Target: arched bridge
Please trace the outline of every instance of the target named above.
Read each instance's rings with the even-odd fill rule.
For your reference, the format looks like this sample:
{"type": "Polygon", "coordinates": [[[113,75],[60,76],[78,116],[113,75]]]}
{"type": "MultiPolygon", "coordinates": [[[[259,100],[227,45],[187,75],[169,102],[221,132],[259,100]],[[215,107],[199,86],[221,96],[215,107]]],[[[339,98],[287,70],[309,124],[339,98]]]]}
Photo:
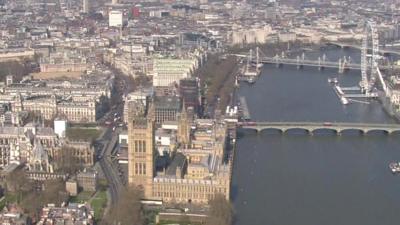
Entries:
{"type": "Polygon", "coordinates": [[[364,134],[374,131],[381,131],[390,134],[394,132],[400,132],[400,124],[364,123],[331,122],[239,122],[238,126],[244,129],[251,129],[255,130],[259,132],[270,129],[274,130],[278,130],[284,133],[290,130],[300,129],[305,131],[311,134],[319,130],[330,130],[334,132],[339,135],[345,131],[349,131],[353,130],[358,131],[364,134]]]}

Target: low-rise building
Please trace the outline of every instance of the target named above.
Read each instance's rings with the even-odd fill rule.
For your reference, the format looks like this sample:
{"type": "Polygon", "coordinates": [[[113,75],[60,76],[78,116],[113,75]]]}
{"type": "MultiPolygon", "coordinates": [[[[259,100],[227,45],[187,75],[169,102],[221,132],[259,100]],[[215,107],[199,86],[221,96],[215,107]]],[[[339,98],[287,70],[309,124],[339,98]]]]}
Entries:
{"type": "Polygon", "coordinates": [[[36,225],[59,224],[90,225],[94,225],[94,213],[90,206],[83,204],[73,204],[71,203],[67,206],[56,207],[54,204],[49,204],[43,208],[41,214],[40,219],[36,225]]]}
{"type": "Polygon", "coordinates": [[[89,191],[94,192],[97,190],[98,180],[97,172],[93,169],[84,169],[84,170],[77,174],[77,180],[79,188],[80,188],[84,191],[89,191]]]}

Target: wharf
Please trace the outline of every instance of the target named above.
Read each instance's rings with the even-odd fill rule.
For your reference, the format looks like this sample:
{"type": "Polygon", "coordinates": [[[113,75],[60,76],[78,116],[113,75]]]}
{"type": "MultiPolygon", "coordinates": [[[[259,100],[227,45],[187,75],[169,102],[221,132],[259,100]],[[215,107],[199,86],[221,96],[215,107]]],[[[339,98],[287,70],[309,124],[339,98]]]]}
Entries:
{"type": "Polygon", "coordinates": [[[242,97],[239,97],[240,104],[240,108],[242,112],[242,116],[243,120],[250,120],[251,118],[247,104],[245,97],[241,96],[242,97]]]}

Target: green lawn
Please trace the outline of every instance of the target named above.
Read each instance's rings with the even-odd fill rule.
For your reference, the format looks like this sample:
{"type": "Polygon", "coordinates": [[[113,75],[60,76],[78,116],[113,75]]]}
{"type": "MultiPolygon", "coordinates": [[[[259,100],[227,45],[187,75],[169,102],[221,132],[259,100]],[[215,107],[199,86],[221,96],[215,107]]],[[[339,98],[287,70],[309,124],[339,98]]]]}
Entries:
{"type": "Polygon", "coordinates": [[[182,225],[201,225],[201,223],[189,222],[169,221],[159,221],[161,222],[156,225],[170,225],[174,224],[173,225],[177,224],[182,225]]]}
{"type": "Polygon", "coordinates": [[[0,204],[0,210],[2,210],[6,205],[6,204],[10,203],[14,203],[17,202],[17,195],[8,193],[2,198],[1,197],[0,204]]]}
{"type": "Polygon", "coordinates": [[[76,196],[74,196],[70,198],[70,202],[75,203],[84,203],[90,200],[90,199],[93,195],[95,193],[87,191],[83,191],[81,192],[76,196]]]}
{"type": "Polygon", "coordinates": [[[102,220],[101,219],[103,215],[104,209],[106,207],[107,203],[107,191],[98,191],[94,197],[92,199],[90,204],[92,208],[94,211],[94,216],[96,221],[102,220]]]}
{"type": "Polygon", "coordinates": [[[102,130],[100,130],[92,128],[68,128],[66,131],[66,136],[71,140],[75,140],[92,141],[96,139],[102,132],[102,130]]]}

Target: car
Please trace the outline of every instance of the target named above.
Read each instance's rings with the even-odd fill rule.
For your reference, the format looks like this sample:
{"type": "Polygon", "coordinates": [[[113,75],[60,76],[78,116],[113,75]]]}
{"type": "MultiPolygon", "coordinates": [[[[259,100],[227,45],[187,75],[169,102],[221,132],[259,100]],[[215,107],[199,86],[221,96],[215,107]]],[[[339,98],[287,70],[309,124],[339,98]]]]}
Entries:
{"type": "Polygon", "coordinates": [[[323,126],[332,126],[332,123],[328,122],[325,122],[324,121],[323,126]]]}

